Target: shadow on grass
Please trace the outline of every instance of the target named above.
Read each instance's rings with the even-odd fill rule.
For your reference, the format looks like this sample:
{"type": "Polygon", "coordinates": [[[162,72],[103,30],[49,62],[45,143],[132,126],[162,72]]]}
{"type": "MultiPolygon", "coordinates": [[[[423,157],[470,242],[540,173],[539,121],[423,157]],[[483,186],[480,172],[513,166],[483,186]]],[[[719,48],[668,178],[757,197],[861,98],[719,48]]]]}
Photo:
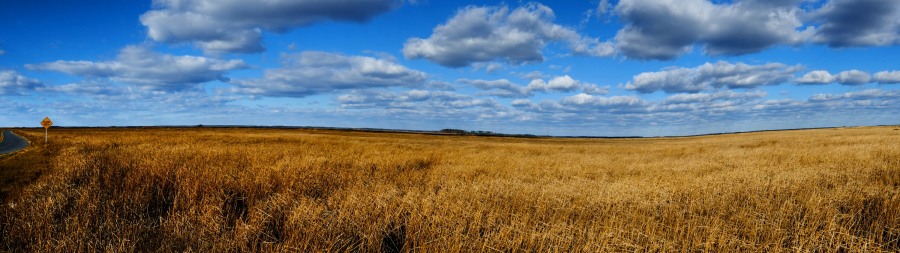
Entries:
{"type": "MultiPolygon", "coordinates": [[[[34,145],[30,145],[25,149],[12,153],[0,156],[0,203],[4,203],[10,194],[14,194],[35,181],[50,167],[50,163],[49,158],[53,148],[48,148],[41,143],[34,145]]],[[[34,140],[28,139],[33,143],[39,143],[34,140]]],[[[26,135],[20,135],[27,139],[26,135]]]]}

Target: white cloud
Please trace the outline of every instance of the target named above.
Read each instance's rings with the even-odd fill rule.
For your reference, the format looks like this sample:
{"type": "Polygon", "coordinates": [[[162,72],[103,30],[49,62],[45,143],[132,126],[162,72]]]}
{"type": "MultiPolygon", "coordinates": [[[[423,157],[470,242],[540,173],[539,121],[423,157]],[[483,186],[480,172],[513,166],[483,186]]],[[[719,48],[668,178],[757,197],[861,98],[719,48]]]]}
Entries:
{"type": "Polygon", "coordinates": [[[544,100],[539,102],[535,102],[525,99],[520,99],[512,101],[511,106],[517,110],[517,120],[535,120],[545,122],[556,122],[560,124],[576,124],[587,121],[601,121],[607,123],[619,120],[621,116],[632,117],[628,115],[642,115],[648,113],[647,109],[651,103],[636,96],[601,96],[582,93],[564,97],[559,100],[544,100]]]}
{"type": "Polygon", "coordinates": [[[380,89],[371,89],[369,90],[354,90],[342,95],[338,96],[337,100],[340,105],[341,110],[335,112],[341,114],[365,114],[353,118],[367,117],[379,122],[394,120],[401,120],[403,125],[423,123],[434,124],[428,128],[438,129],[450,127],[468,129],[477,128],[479,122],[499,120],[503,121],[515,116],[510,109],[491,98],[474,97],[469,95],[443,91],[431,91],[414,89],[405,91],[391,91],[380,89]]]}
{"type": "Polygon", "coordinates": [[[827,71],[823,70],[814,70],[805,74],[800,78],[796,79],[795,82],[802,84],[826,84],[834,82],[837,79],[827,71]]]}
{"type": "Polygon", "coordinates": [[[486,72],[491,73],[504,69],[506,66],[502,64],[494,62],[478,62],[472,64],[473,69],[477,71],[477,70],[484,69],[486,72]]]}
{"type": "Polygon", "coordinates": [[[764,91],[742,92],[735,92],[730,90],[713,93],[692,93],[688,94],[684,93],[676,94],[667,97],[659,103],[662,104],[681,104],[713,101],[726,99],[730,100],[752,98],[763,98],[768,94],[764,91]]]}
{"type": "Polygon", "coordinates": [[[5,95],[23,95],[27,92],[43,86],[43,84],[41,81],[23,76],[15,71],[9,70],[0,70],[0,94],[5,95]]]}
{"type": "Polygon", "coordinates": [[[475,87],[482,90],[491,91],[490,95],[502,97],[527,97],[533,95],[532,91],[522,86],[512,82],[507,79],[489,80],[483,80],[477,79],[473,80],[467,79],[459,79],[457,82],[475,87]]]}
{"type": "Polygon", "coordinates": [[[884,84],[889,83],[895,83],[900,82],[900,72],[896,71],[892,72],[884,71],[876,73],[874,77],[867,72],[859,70],[853,69],[851,70],[843,71],[835,75],[830,74],[828,71],[818,70],[810,71],[794,81],[799,84],[823,84],[838,83],[844,85],[858,85],[876,82],[884,84]]]}
{"type": "Polygon", "coordinates": [[[841,72],[835,76],[836,81],[844,85],[859,85],[869,83],[871,80],[871,75],[866,72],[853,69],[855,70],[850,70],[841,72]]]}
{"type": "Polygon", "coordinates": [[[250,79],[234,80],[233,83],[240,87],[239,91],[244,93],[258,95],[288,97],[300,97],[337,90],[358,89],[381,87],[417,87],[426,85],[426,74],[420,71],[412,70],[389,59],[360,56],[349,56],[340,54],[314,51],[306,51],[295,54],[287,54],[283,56],[282,68],[265,70],[263,77],[259,79],[250,79]]]}
{"type": "Polygon", "coordinates": [[[519,78],[531,80],[532,79],[543,79],[547,77],[543,72],[539,71],[532,71],[530,72],[525,73],[517,72],[512,72],[509,74],[519,77],[519,78]]]}
{"type": "Polygon", "coordinates": [[[59,61],[25,66],[30,69],[56,71],[88,78],[108,78],[113,81],[142,86],[150,88],[179,90],[189,88],[201,83],[218,80],[225,82],[229,80],[225,75],[228,71],[248,67],[242,60],[221,60],[212,58],[193,56],[178,56],[157,53],[144,46],[129,46],[122,49],[115,60],[109,61],[59,61]]]}
{"type": "Polygon", "coordinates": [[[866,90],[849,92],[844,93],[840,94],[816,94],[810,97],[808,101],[817,102],[824,102],[842,100],[857,100],[880,99],[892,99],[896,100],[900,99],[900,91],[896,90],[867,89],[866,90]]]}
{"type": "Polygon", "coordinates": [[[516,99],[511,102],[511,105],[515,107],[522,106],[528,106],[533,104],[530,100],[526,99],[516,99]]]}
{"type": "Polygon", "coordinates": [[[874,74],[873,81],[877,82],[881,84],[893,84],[900,83],[900,71],[882,71],[874,74]]]}
{"type": "Polygon", "coordinates": [[[506,79],[490,80],[481,80],[459,79],[458,82],[475,87],[482,90],[489,91],[484,95],[491,95],[501,97],[528,97],[533,96],[535,92],[543,92],[547,93],[554,92],[570,92],[579,89],[583,89],[586,93],[597,94],[607,94],[609,87],[598,87],[597,85],[573,79],[567,75],[553,77],[548,81],[541,79],[534,79],[526,86],[520,85],[506,79]]]}
{"type": "Polygon", "coordinates": [[[365,22],[377,15],[393,9],[402,2],[394,0],[273,0],[261,1],[239,0],[153,0],[154,9],[143,14],[140,18],[142,24],[148,28],[148,36],[155,41],[170,43],[192,43],[208,52],[256,53],[265,50],[261,43],[263,29],[270,32],[285,32],[295,28],[325,21],[365,22]]]}
{"type": "Polygon", "coordinates": [[[646,72],[634,76],[632,81],[626,83],[625,88],[643,93],[651,93],[660,89],[668,93],[687,92],[697,92],[714,88],[726,87],[731,88],[753,88],[766,85],[776,85],[790,80],[795,72],[800,70],[800,66],[790,66],[780,63],[769,63],[761,65],[750,65],[742,63],[734,64],[720,61],[714,64],[706,63],[694,68],[672,67],[656,72],[646,72]]]}
{"type": "Polygon", "coordinates": [[[601,87],[594,84],[590,84],[583,87],[582,92],[591,95],[604,95],[609,93],[610,87],[609,85],[601,87]]]}
{"type": "Polygon", "coordinates": [[[429,80],[425,82],[424,87],[429,89],[436,90],[450,91],[454,91],[455,89],[451,83],[442,81],[433,80],[429,80]]]}
{"type": "Polygon", "coordinates": [[[563,92],[572,91],[586,85],[580,81],[573,79],[567,75],[555,77],[546,82],[540,79],[536,79],[531,81],[528,86],[528,89],[532,90],[555,91],[559,91],[563,92]]]}
{"type": "Polygon", "coordinates": [[[706,93],[674,94],[648,107],[648,112],[669,113],[681,113],[688,112],[695,113],[710,114],[739,111],[745,111],[756,105],[756,103],[768,94],[764,91],[736,92],[730,90],[726,90],[713,93],[706,93]]]}
{"type": "Polygon", "coordinates": [[[677,67],[679,68],[669,68],[662,71],[654,72],[647,72],[641,73],[633,77],[633,80],[625,85],[625,89],[636,90],[643,93],[651,93],[658,90],[663,90],[668,93],[681,92],[697,92],[709,88],[707,84],[699,81],[696,72],[691,69],[677,67]]]}
{"type": "Polygon", "coordinates": [[[574,54],[597,56],[610,56],[614,53],[612,44],[583,36],[571,29],[552,23],[555,18],[553,11],[548,7],[538,3],[532,3],[511,10],[507,7],[483,7],[469,6],[461,9],[445,23],[434,28],[433,33],[429,38],[410,38],[404,45],[403,52],[406,57],[411,59],[424,58],[447,67],[464,67],[475,63],[496,61],[515,64],[543,61],[543,48],[550,42],[565,42],[574,54]]]}
{"type": "MultiPolygon", "coordinates": [[[[785,120],[799,120],[806,123],[817,124],[843,124],[847,116],[862,115],[866,118],[873,116],[898,119],[883,112],[899,109],[900,91],[872,89],[838,94],[817,94],[806,100],[780,99],[768,99],[765,91],[757,90],[742,92],[725,90],[709,93],[674,94],[658,101],[647,101],[635,96],[616,96],[608,97],[579,94],[563,98],[558,101],[548,101],[534,102],[524,99],[514,100],[510,105],[515,109],[521,111],[522,117],[535,124],[547,126],[569,126],[573,129],[606,128],[620,133],[623,129],[646,128],[650,125],[664,125],[663,131],[672,131],[680,126],[685,128],[678,131],[702,133],[729,131],[722,128],[740,122],[779,122],[785,120]]],[[[771,128],[785,127],[776,123],[766,127],[771,128]]],[[[563,133],[572,134],[568,130],[563,133]]]]}
{"type": "Polygon", "coordinates": [[[586,106],[599,107],[620,107],[643,106],[647,102],[636,96],[615,96],[609,97],[592,95],[583,93],[580,93],[575,95],[562,98],[560,102],[564,105],[586,106]]]}
{"type": "Polygon", "coordinates": [[[57,92],[75,95],[87,95],[100,96],[106,98],[106,96],[120,96],[135,90],[130,87],[122,87],[107,83],[88,81],[83,82],[75,83],[71,83],[63,85],[51,86],[47,86],[40,89],[42,91],[57,92]]]}
{"type": "Polygon", "coordinates": [[[596,9],[596,13],[599,15],[603,15],[607,13],[612,7],[612,6],[609,2],[609,0],[600,0],[596,9]]]}

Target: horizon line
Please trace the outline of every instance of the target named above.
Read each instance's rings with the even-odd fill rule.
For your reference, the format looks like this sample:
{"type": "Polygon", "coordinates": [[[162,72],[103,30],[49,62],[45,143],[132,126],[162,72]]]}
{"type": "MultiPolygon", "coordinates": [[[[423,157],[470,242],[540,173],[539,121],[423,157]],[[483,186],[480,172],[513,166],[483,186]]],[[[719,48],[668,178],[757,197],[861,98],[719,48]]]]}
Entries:
{"type": "MultiPolygon", "coordinates": [[[[714,132],[710,133],[686,135],[628,136],[576,135],[546,135],[524,134],[511,134],[498,132],[478,130],[469,130],[450,128],[446,128],[438,130],[403,129],[352,127],[301,126],[289,125],[224,125],[220,124],[212,125],[199,124],[195,125],[140,125],[114,126],[51,126],[51,128],[262,128],[285,129],[311,129],[367,132],[398,133],[443,135],[502,137],[537,138],[585,138],[608,139],[645,138],[667,138],[694,137],[735,134],[765,132],[807,130],[822,129],[857,128],[858,127],[900,127],[900,124],[864,125],[854,125],[798,128],[781,128],[726,132],[714,132]],[[443,132],[447,130],[456,131],[463,131],[463,133],[451,132],[443,132]]],[[[0,129],[22,129],[41,128],[43,127],[0,127],[0,129]]]]}

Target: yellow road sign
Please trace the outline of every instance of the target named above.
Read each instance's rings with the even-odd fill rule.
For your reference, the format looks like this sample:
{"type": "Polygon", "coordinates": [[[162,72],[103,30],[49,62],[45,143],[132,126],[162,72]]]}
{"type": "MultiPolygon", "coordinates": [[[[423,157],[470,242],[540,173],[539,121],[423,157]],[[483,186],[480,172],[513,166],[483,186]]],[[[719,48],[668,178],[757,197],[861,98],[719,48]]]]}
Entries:
{"type": "Polygon", "coordinates": [[[45,117],[41,123],[42,126],[46,129],[47,129],[52,126],[53,122],[48,118],[50,117],[45,117]]]}

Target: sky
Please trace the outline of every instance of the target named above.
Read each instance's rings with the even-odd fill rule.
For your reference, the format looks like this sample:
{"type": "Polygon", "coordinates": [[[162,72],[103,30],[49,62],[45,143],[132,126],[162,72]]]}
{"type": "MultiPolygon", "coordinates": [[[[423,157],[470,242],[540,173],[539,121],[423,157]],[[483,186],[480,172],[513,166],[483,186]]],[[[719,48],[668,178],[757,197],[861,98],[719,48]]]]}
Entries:
{"type": "Polygon", "coordinates": [[[900,124],[900,0],[589,0],[577,1],[297,0],[110,0],[66,1],[0,1],[0,127],[37,127],[45,116],[59,126],[253,125],[276,126],[305,126],[431,130],[450,128],[520,134],[575,136],[666,136],[776,129],[900,124]]]}

